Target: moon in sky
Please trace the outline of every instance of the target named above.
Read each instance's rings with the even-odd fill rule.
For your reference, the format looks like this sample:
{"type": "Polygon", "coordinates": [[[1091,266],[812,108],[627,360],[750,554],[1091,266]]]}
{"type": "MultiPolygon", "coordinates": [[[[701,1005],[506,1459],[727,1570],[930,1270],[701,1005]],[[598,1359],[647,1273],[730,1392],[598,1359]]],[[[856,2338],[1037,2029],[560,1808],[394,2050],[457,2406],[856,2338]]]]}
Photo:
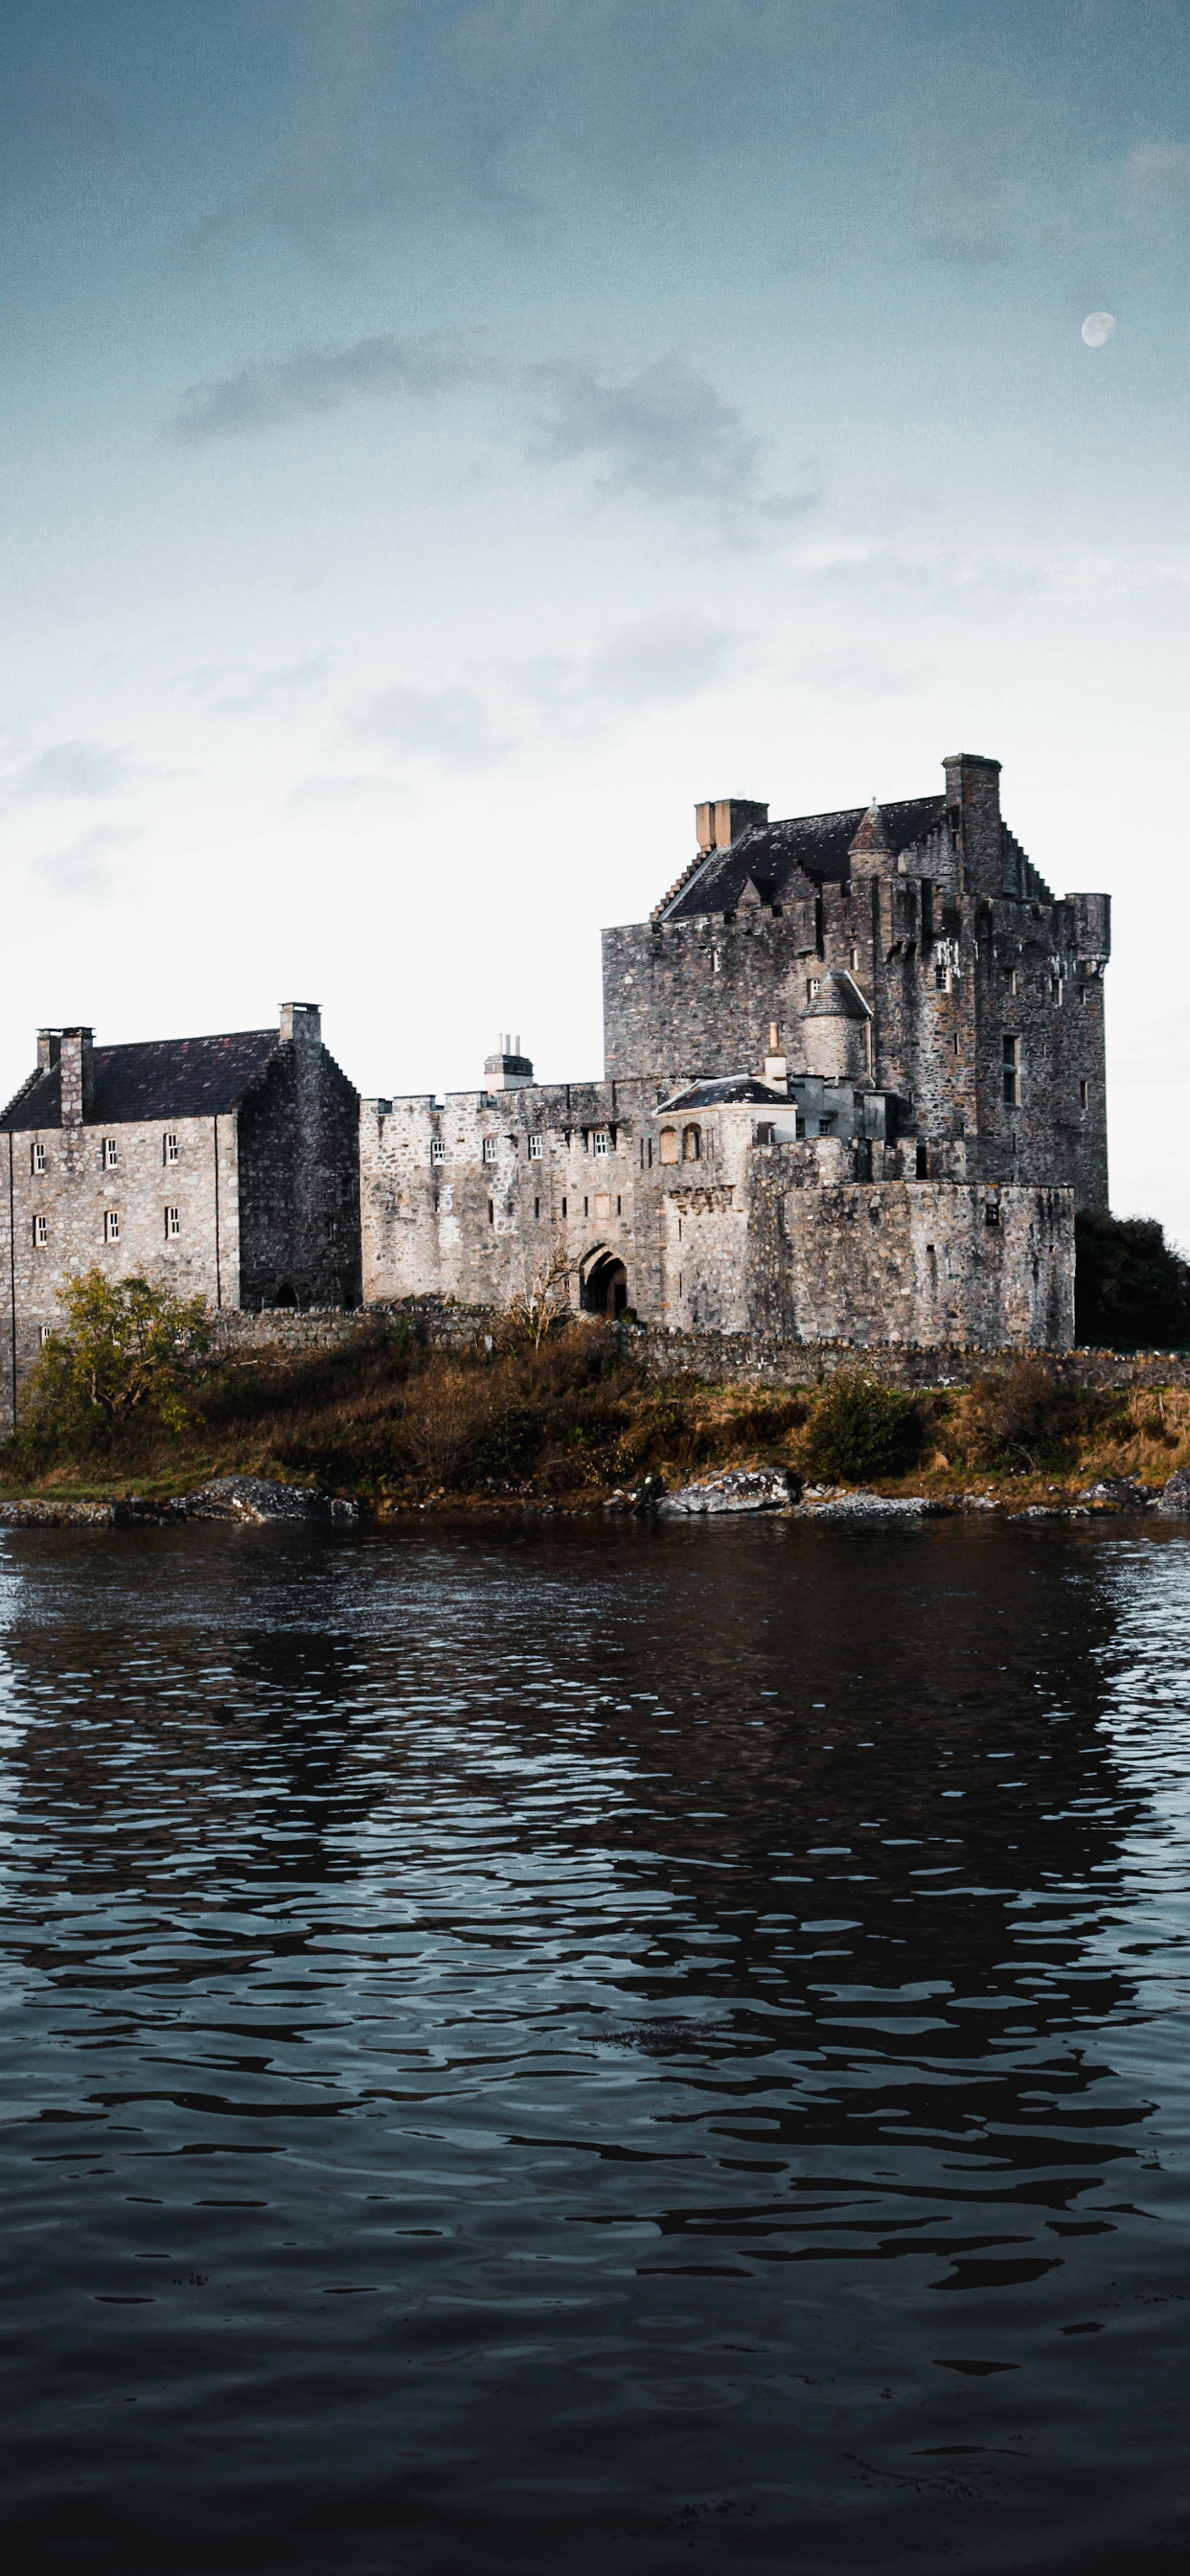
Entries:
{"type": "Polygon", "coordinates": [[[1088,315],[1081,326],[1081,335],[1087,347],[1096,348],[1103,347],[1113,334],[1116,326],[1114,315],[1105,311],[1096,311],[1088,315]]]}

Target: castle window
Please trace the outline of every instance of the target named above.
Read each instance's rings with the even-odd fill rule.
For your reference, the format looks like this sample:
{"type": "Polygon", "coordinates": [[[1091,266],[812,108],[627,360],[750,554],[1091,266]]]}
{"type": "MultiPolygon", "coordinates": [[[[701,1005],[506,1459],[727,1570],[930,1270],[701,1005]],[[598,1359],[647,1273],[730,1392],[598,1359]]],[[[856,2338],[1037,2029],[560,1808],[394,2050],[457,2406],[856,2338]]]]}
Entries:
{"type": "Polygon", "coordinates": [[[164,1211],[165,1221],[165,1234],[167,1240],[179,1237],[181,1230],[179,1207],[174,1206],[167,1206],[164,1211]]]}
{"type": "Polygon", "coordinates": [[[1089,1105],[1089,1082],[1083,1078],[1079,1083],[1080,1108],[1085,1111],[1089,1105]]]}
{"type": "Polygon", "coordinates": [[[326,1237],[327,1241],[332,1242],[337,1239],[337,1220],[332,1216],[328,1216],[325,1221],[326,1237]]]}
{"type": "Polygon", "coordinates": [[[438,1166],[444,1163],[446,1155],[445,1142],[439,1135],[431,1138],[430,1153],[431,1166],[438,1166]]]}
{"type": "Polygon", "coordinates": [[[543,1157],[543,1136],[539,1133],[530,1133],[528,1140],[528,1159],[540,1161],[543,1157]]]}
{"type": "Polygon", "coordinates": [[[103,1167],[108,1169],[115,1168],[118,1163],[118,1141],[114,1138],[104,1138],[102,1145],[102,1159],[103,1167]]]}
{"type": "Polygon", "coordinates": [[[609,1136],[606,1128],[594,1131],[592,1142],[592,1150],[597,1157],[606,1157],[609,1151],[609,1136]]]}
{"type": "Polygon", "coordinates": [[[1003,1039],[1003,1094],[1005,1104],[1011,1106],[1019,1105],[1019,1069],[1018,1038],[1006,1035],[1003,1039]]]}
{"type": "Polygon", "coordinates": [[[806,1127],[804,1115],[795,1111],[795,1136],[798,1141],[806,1137],[806,1127]]]}
{"type": "Polygon", "coordinates": [[[534,1213],[535,1221],[540,1221],[540,1198],[535,1198],[534,1203],[534,1213]]]}
{"type": "Polygon", "coordinates": [[[347,1204],[351,1201],[353,1186],[351,1174],[345,1173],[341,1175],[340,1192],[341,1203],[347,1204]]]}
{"type": "Polygon", "coordinates": [[[618,1217],[622,1214],[622,1198],[618,1193],[616,1201],[616,1213],[618,1217]]]}
{"type": "Polygon", "coordinates": [[[166,1131],[163,1135],[163,1165],[177,1164],[179,1158],[178,1145],[178,1138],[175,1132],[166,1131]]]}
{"type": "Polygon", "coordinates": [[[38,1327],[39,1343],[43,1348],[50,1337],[52,1327],[44,1323],[38,1327]]]}
{"type": "Polygon", "coordinates": [[[585,1217],[589,1215],[589,1200],[587,1196],[584,1196],[584,1215],[585,1217]]]}
{"type": "Polygon", "coordinates": [[[721,969],[722,959],[720,949],[716,947],[711,950],[711,961],[712,971],[718,973],[721,969]]]}
{"type": "Polygon", "coordinates": [[[998,1202],[990,1201],[985,1204],[985,1222],[987,1227],[992,1228],[998,1227],[1000,1223],[1000,1210],[998,1202]]]}
{"type": "Polygon", "coordinates": [[[817,977],[808,978],[806,989],[808,1002],[812,1001],[820,992],[821,979],[817,977]]]}
{"type": "Polygon", "coordinates": [[[119,1214],[117,1210],[109,1209],[104,1211],[104,1240],[110,1243],[119,1241],[119,1214]]]}
{"type": "Polygon", "coordinates": [[[916,1178],[926,1180],[929,1176],[929,1159],[928,1146],[923,1143],[919,1143],[916,1148],[916,1178]]]}
{"type": "Polygon", "coordinates": [[[859,968],[860,960],[860,955],[858,946],[853,944],[850,950],[850,967],[853,972],[859,968]]]}
{"type": "Polygon", "coordinates": [[[485,1164],[492,1164],[497,1161],[498,1141],[495,1136],[484,1136],[482,1150],[482,1159],[485,1164]]]}
{"type": "Polygon", "coordinates": [[[31,1146],[30,1153],[30,1162],[31,1174],[36,1175],[44,1173],[46,1168],[46,1156],[44,1144],[39,1141],[34,1141],[31,1146]]]}
{"type": "Polygon", "coordinates": [[[661,1130],[660,1143],[660,1160],[663,1165],[677,1164],[680,1158],[680,1146],[677,1131],[671,1128],[661,1130]]]}
{"type": "Polygon", "coordinates": [[[42,1214],[37,1214],[33,1220],[33,1243],[35,1248],[44,1248],[48,1242],[48,1218],[42,1214]]]}
{"type": "Polygon", "coordinates": [[[490,1227],[494,1227],[494,1203],[490,1198],[488,1204],[488,1222],[490,1227]]]}
{"type": "Polygon", "coordinates": [[[953,1035],[953,1054],[958,1058],[960,1051],[960,1041],[957,1029],[953,1035]]]}
{"type": "Polygon", "coordinates": [[[568,1201],[566,1196],[563,1196],[561,1204],[561,1213],[564,1220],[567,1216],[568,1210],[568,1201]]]}
{"type": "Polygon", "coordinates": [[[1004,970],[1006,991],[1011,995],[1015,996],[1017,992],[1017,971],[1015,967],[1006,966],[1004,970]]]}
{"type": "Polygon", "coordinates": [[[950,989],[950,981],[949,970],[944,963],[935,963],[934,974],[936,991],[945,992],[950,989]]]}
{"type": "Polygon", "coordinates": [[[755,1140],[758,1146],[771,1146],[775,1140],[775,1132],[773,1122],[762,1122],[757,1125],[755,1140]]]}
{"type": "Polygon", "coordinates": [[[683,1160],[694,1161],[699,1159],[701,1154],[701,1131],[695,1124],[686,1127],[683,1133],[683,1160]]]}

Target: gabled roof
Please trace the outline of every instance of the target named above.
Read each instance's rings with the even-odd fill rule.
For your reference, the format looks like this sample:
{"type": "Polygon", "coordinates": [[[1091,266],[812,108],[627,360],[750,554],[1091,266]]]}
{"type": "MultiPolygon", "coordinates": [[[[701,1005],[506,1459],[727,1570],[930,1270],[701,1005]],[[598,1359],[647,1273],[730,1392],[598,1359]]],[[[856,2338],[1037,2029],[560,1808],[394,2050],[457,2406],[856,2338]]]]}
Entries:
{"type": "MultiPolygon", "coordinates": [[[[748,879],[764,888],[766,901],[780,901],[790,880],[798,875],[840,881],[849,877],[848,853],[869,809],[862,806],[840,812],[793,818],[747,829],[728,850],[712,850],[657,917],[667,921],[735,910],[748,879]]],[[[882,805],[879,812],[887,849],[895,855],[942,825],[945,813],[944,794],[882,805]]]]}
{"type": "MultiPolygon", "coordinates": [[[[278,1031],[274,1029],[178,1040],[163,1040],[93,1049],[93,1096],[86,1122],[89,1126],[119,1125],[140,1120],[221,1115],[236,1107],[281,1045],[278,1031]]],[[[61,1126],[61,1069],[56,1067],[32,1074],[0,1116],[0,1133],[61,1126]]]]}

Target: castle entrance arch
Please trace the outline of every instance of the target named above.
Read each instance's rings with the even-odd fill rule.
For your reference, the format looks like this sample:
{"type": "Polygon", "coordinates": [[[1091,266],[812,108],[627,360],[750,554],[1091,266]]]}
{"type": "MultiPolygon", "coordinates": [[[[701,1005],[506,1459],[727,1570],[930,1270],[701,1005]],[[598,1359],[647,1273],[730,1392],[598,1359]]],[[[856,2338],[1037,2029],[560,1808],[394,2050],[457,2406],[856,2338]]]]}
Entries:
{"type": "Polygon", "coordinates": [[[613,1319],[622,1313],[628,1302],[628,1288],[626,1266],[615,1254],[605,1250],[597,1253],[584,1271],[581,1287],[581,1303],[583,1311],[607,1316],[613,1319]]]}

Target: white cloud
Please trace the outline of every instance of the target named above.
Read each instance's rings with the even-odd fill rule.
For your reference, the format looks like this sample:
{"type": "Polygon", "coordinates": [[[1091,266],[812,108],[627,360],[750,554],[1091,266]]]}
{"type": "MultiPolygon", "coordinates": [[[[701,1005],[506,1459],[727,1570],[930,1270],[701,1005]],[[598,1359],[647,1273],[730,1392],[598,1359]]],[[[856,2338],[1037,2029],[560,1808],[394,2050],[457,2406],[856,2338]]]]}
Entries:
{"type": "Polygon", "coordinates": [[[131,846],[143,836],[139,827],[103,825],[93,828],[63,848],[43,854],[32,862],[30,873],[39,884],[58,897],[96,902],[113,891],[118,882],[118,872],[110,864],[113,853],[131,846]]]}
{"type": "Polygon", "coordinates": [[[140,775],[130,760],[126,747],[109,748],[92,740],[76,738],[50,745],[3,781],[3,792],[17,801],[106,799],[125,792],[140,775]]]}

